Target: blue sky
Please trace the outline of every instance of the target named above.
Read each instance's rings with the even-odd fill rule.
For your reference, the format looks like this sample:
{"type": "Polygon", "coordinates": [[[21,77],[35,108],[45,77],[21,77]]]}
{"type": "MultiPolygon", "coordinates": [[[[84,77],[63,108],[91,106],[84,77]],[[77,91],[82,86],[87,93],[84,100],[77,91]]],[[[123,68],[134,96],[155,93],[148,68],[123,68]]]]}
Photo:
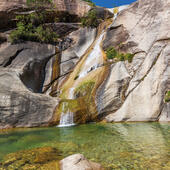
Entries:
{"type": "Polygon", "coordinates": [[[92,0],[96,5],[109,8],[116,6],[124,5],[129,4],[136,1],[137,0],[92,0]]]}

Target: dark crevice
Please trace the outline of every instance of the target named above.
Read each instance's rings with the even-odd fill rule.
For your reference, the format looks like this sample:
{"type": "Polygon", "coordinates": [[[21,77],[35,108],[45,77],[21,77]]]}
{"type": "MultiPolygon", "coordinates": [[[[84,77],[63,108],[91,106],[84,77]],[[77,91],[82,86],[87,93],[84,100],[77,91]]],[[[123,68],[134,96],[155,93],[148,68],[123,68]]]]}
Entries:
{"type": "Polygon", "coordinates": [[[115,26],[111,26],[109,29],[109,30],[113,30],[123,26],[123,24],[120,25],[115,26]]]}
{"type": "Polygon", "coordinates": [[[12,62],[19,54],[20,53],[24,50],[25,50],[25,48],[21,48],[23,49],[18,50],[14,55],[10,57],[7,63],[5,63],[4,67],[8,67],[12,62]]]}
{"type": "MultiPolygon", "coordinates": [[[[56,81],[60,78],[64,77],[71,73],[72,71],[69,72],[61,76],[59,76],[52,80],[49,84],[45,85],[44,84],[45,89],[42,93],[48,92],[47,91],[55,82],[56,81]]],[[[57,94],[58,92],[57,93],[54,89],[54,91],[51,91],[52,96],[53,94],[57,94]]]]}

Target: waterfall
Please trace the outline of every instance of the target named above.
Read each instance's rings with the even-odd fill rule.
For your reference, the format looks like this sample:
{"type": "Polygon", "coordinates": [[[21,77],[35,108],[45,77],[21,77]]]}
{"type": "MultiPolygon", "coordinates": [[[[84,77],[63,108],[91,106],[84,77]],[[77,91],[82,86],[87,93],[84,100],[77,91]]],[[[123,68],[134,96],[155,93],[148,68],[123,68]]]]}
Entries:
{"type": "Polygon", "coordinates": [[[103,63],[103,59],[101,47],[100,46],[102,41],[105,34],[105,32],[103,31],[97,40],[95,45],[91,52],[88,56],[79,74],[79,78],[85,77],[90,71],[97,69],[101,62],[102,63],[103,63]]]}
{"type": "MultiPolygon", "coordinates": [[[[96,42],[92,50],[89,55],[88,55],[86,60],[82,67],[81,71],[80,71],[78,79],[86,76],[89,72],[98,68],[100,64],[103,64],[103,56],[101,47],[101,43],[106,32],[104,30],[99,37],[96,41],[96,42]]],[[[57,127],[66,127],[75,125],[74,122],[74,113],[69,110],[65,113],[64,111],[66,106],[65,104],[67,103],[63,103],[62,108],[63,112],[61,113],[60,122],[59,126],[57,127]]],[[[75,88],[70,88],[69,91],[68,98],[66,99],[74,99],[74,92],[75,88]]]]}
{"type": "MultiPolygon", "coordinates": [[[[60,122],[58,126],[59,127],[65,127],[74,126],[75,125],[74,122],[74,113],[72,112],[68,109],[68,110],[65,114],[64,112],[64,108],[65,110],[66,103],[63,103],[62,108],[63,112],[61,113],[60,122]]],[[[74,99],[74,88],[70,88],[69,91],[68,99],[74,99]]]]}

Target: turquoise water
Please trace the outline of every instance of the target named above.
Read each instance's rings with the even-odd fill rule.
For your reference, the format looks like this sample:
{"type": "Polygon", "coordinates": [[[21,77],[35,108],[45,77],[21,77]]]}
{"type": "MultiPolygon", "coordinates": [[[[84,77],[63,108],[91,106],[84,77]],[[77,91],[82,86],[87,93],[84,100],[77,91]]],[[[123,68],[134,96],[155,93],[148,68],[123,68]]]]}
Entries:
{"type": "Polygon", "coordinates": [[[6,131],[0,132],[0,159],[2,159],[6,154],[22,150],[35,148],[38,147],[49,146],[56,147],[62,151],[63,157],[76,153],[81,153],[85,155],[88,159],[101,163],[106,169],[143,169],[170,169],[170,164],[169,160],[170,156],[170,124],[150,123],[117,123],[113,124],[89,124],[65,128],[55,128],[57,127],[49,128],[22,129],[6,131]]]}

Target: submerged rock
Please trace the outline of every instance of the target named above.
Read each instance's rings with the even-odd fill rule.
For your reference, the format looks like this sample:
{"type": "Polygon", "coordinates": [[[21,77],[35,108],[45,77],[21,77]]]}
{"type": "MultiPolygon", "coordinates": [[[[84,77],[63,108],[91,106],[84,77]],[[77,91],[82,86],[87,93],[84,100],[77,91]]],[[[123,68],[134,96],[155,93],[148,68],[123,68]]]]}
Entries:
{"type": "Polygon", "coordinates": [[[100,164],[92,162],[88,160],[81,154],[76,154],[69,156],[60,161],[60,166],[61,170],[104,170],[100,164]]]}
{"type": "Polygon", "coordinates": [[[61,160],[62,159],[61,154],[57,149],[50,147],[42,147],[44,148],[39,148],[28,150],[21,151],[14,153],[13,153],[6,155],[2,162],[0,166],[0,170],[2,167],[2,170],[9,169],[13,170],[16,169],[30,169],[34,170],[34,169],[55,170],[59,170],[59,160],[61,160]]]}

